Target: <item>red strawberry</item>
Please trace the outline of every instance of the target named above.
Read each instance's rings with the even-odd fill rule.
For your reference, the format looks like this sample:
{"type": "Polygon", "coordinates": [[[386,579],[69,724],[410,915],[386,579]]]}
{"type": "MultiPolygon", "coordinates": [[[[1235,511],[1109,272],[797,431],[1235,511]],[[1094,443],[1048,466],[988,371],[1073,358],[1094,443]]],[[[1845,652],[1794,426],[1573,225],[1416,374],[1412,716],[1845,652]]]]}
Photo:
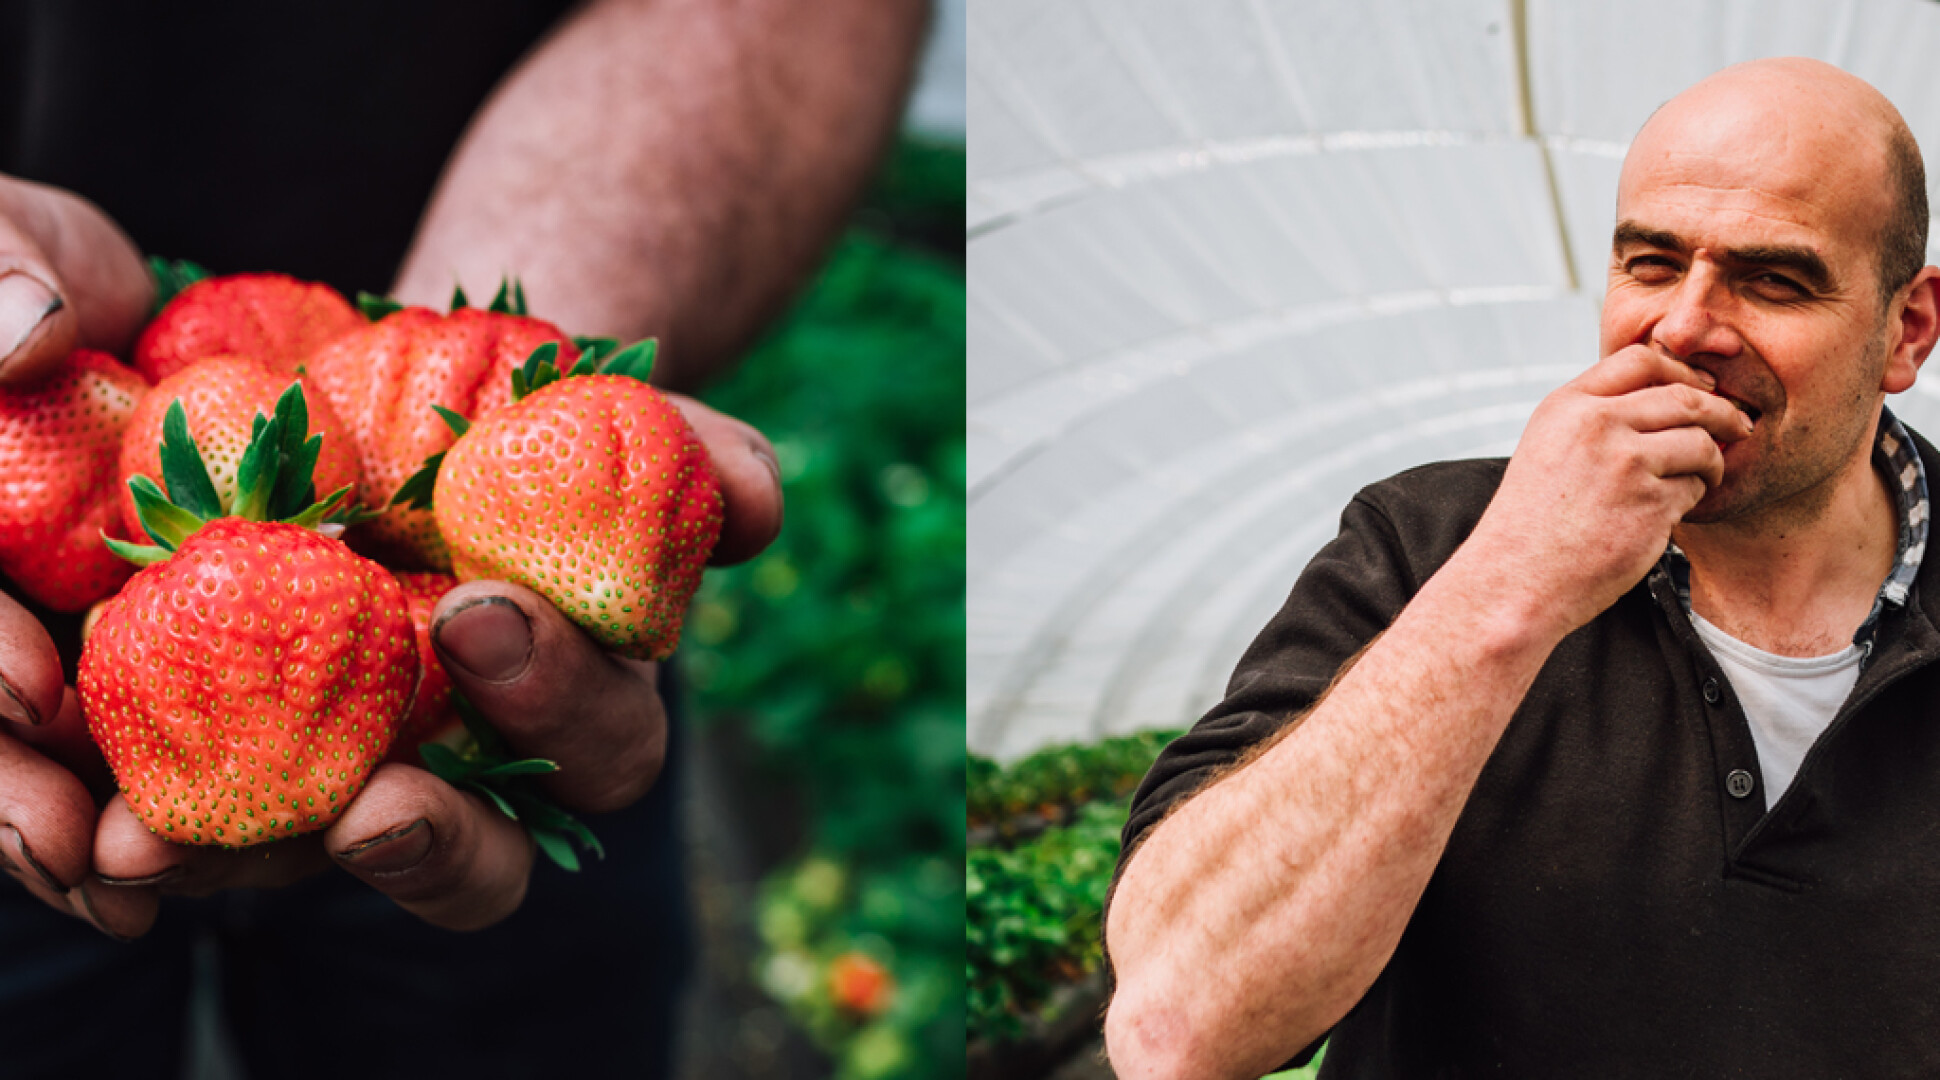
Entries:
{"type": "Polygon", "coordinates": [[[199,280],[181,289],[145,328],[134,349],[133,364],[156,383],[206,356],[222,354],[253,356],[287,382],[313,351],[336,338],[366,325],[366,320],[342,296],[326,285],[304,282],[282,273],[247,273],[199,280]]]}
{"type": "MultiPolygon", "coordinates": [[[[256,415],[271,413],[292,379],[273,373],[253,358],[238,356],[210,356],[197,361],[160,382],[135,411],[124,436],[119,461],[119,500],[121,517],[130,536],[142,536],[139,511],[127,482],[138,476],[161,476],[164,417],[174,402],[180,401],[220,500],[233,502],[238,466],[252,436],[256,415]]],[[[309,429],[324,437],[314,469],[315,484],[322,493],[359,482],[358,460],[341,423],[325,399],[307,396],[309,429]]]]}
{"type": "Polygon", "coordinates": [[[865,1015],[877,1015],[887,1009],[894,995],[895,983],[892,975],[880,962],[863,952],[852,950],[839,955],[831,961],[827,973],[829,993],[836,1005],[844,1010],[865,1015]]]}
{"type": "Polygon", "coordinates": [[[541,346],[513,377],[515,402],[472,423],[435,467],[434,514],[460,580],[490,578],[515,582],[537,591],[608,647],[633,658],[665,658],[677,644],[681,621],[722,525],[722,495],[705,448],[672,401],[645,382],[654,344],[645,342],[615,354],[594,374],[596,356],[589,355],[561,378],[553,345],[541,346]]]}
{"type": "Polygon", "coordinates": [[[420,669],[403,592],[391,573],[314,530],[348,493],[341,489],[306,507],[319,438],[309,435],[301,385],[290,387],[243,457],[233,501],[222,502],[188,434],[185,412],[174,403],[167,414],[162,465],[172,502],[149,477],[135,480],[145,528],[159,546],[114,545],[123,555],[147,564],[101,612],[84,646],[77,683],[90,728],[131,807],[159,836],[184,843],[241,847],[325,828],[340,815],[384,756],[408,707],[420,669]]]}
{"type": "Polygon", "coordinates": [[[367,526],[369,549],[392,565],[448,570],[451,562],[429,512],[389,504],[396,491],[432,456],[450,447],[454,437],[429,406],[436,405],[465,416],[484,416],[509,401],[509,375],[541,342],[559,342],[568,358],[579,355],[563,331],[548,323],[506,311],[460,308],[446,315],[423,308],[403,308],[317,352],[307,364],[308,378],[344,421],[359,453],[363,482],[358,495],[363,507],[384,512],[367,526]]]}
{"type": "Polygon", "coordinates": [[[30,387],[0,389],[0,569],[22,592],[56,611],[77,612],[113,593],[132,571],[101,542],[102,531],[123,539],[132,535],[121,526],[116,511],[116,462],[122,435],[149,386],[141,376],[103,353],[78,349],[55,375],[30,387]]]}
{"type": "Polygon", "coordinates": [[[418,746],[428,740],[441,739],[460,727],[460,719],[452,704],[452,682],[435,654],[430,633],[433,615],[437,602],[460,582],[450,574],[397,572],[396,577],[406,598],[423,672],[409,713],[402,724],[387,760],[418,765],[418,746]]]}

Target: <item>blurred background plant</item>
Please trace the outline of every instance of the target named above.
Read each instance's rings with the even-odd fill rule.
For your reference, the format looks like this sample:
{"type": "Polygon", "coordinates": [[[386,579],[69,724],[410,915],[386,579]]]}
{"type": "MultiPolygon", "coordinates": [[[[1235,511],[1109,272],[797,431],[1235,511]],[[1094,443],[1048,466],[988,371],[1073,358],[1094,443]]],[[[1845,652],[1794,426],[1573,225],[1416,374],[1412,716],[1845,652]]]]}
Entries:
{"type": "Polygon", "coordinates": [[[752,830],[761,880],[749,918],[760,942],[749,962],[756,982],[827,1057],[840,1078],[960,1076],[964,1069],[964,904],[965,782],[964,549],[965,545],[963,147],[904,138],[825,267],[784,319],[705,400],[763,430],[777,446],[788,520],[777,543],[748,565],[709,573],[689,615],[681,660],[701,732],[702,756],[725,762],[741,825],[752,830]]]}

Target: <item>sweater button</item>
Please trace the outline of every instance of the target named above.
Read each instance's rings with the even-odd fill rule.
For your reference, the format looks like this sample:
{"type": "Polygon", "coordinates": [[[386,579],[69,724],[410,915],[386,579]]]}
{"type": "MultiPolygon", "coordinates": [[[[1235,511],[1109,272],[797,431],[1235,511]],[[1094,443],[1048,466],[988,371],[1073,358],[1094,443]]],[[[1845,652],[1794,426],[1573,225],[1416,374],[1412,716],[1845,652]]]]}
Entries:
{"type": "Polygon", "coordinates": [[[1715,678],[1708,678],[1702,686],[1702,695],[1707,704],[1716,705],[1720,701],[1722,694],[1718,682],[1715,678]]]}
{"type": "Polygon", "coordinates": [[[1726,789],[1733,798],[1744,799],[1752,793],[1754,786],[1754,779],[1750,771],[1739,769],[1729,773],[1726,779],[1726,789]]]}

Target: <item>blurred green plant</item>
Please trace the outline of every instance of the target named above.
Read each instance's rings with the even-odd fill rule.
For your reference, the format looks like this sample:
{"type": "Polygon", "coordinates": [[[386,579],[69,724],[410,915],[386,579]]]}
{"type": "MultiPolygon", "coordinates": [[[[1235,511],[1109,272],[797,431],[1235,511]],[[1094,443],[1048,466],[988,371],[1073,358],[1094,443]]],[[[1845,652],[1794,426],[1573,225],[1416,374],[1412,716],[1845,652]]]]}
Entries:
{"type": "Polygon", "coordinates": [[[907,141],[891,157],[866,209],[793,309],[705,400],[763,430],[775,444],[786,502],[787,526],[767,553],[740,568],[709,572],[690,611],[681,657],[702,720],[740,724],[768,762],[806,800],[809,855],[765,883],[761,920],[767,949],[759,963],[762,983],[839,1062],[843,1077],[948,1076],[963,1073],[963,987],[954,974],[962,950],[964,814],[965,285],[962,262],[896,240],[946,223],[960,237],[965,150],[907,141]],[[868,982],[868,962],[880,965],[894,989],[882,1013],[831,1006],[824,973],[838,957],[868,982]]]}

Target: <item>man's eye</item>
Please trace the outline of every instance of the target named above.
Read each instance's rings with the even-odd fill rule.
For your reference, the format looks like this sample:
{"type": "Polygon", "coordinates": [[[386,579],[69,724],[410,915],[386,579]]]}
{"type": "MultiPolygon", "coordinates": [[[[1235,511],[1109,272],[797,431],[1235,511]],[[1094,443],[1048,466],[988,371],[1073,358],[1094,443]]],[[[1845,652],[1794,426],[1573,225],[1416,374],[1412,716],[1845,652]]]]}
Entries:
{"type": "Polygon", "coordinates": [[[1659,282],[1668,280],[1677,274],[1677,266],[1673,261],[1663,256],[1639,256],[1631,258],[1626,264],[1626,270],[1633,278],[1647,282],[1659,282]]]}
{"type": "Polygon", "coordinates": [[[1793,298],[1805,295],[1806,290],[1800,284],[1781,274],[1769,272],[1756,274],[1752,279],[1752,284],[1760,293],[1776,298],[1793,298]]]}

